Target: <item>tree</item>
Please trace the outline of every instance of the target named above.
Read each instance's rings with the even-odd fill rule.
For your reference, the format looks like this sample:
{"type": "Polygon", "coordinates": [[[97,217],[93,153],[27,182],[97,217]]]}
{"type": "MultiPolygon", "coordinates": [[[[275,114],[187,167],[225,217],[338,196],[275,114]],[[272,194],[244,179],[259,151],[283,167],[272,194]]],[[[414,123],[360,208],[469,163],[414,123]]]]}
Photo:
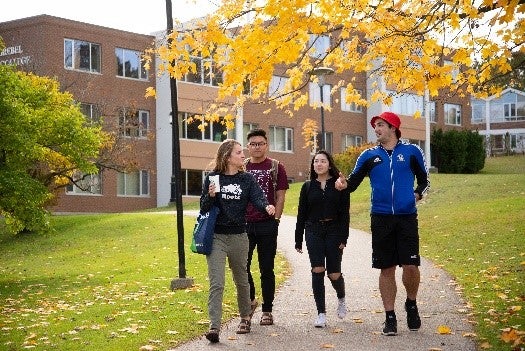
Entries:
{"type": "MultiPolygon", "coordinates": [[[[324,66],[332,67],[336,72],[351,71],[357,73],[366,72],[370,79],[383,79],[397,92],[411,91],[423,95],[427,88],[431,97],[435,97],[443,89],[452,89],[459,94],[491,95],[499,91],[499,87],[487,84],[493,75],[504,74],[512,69],[510,62],[512,51],[525,52],[525,0],[481,0],[473,2],[427,1],[414,0],[396,1],[375,1],[361,0],[349,2],[328,0],[290,0],[285,2],[278,0],[255,1],[251,0],[224,0],[215,13],[185,27],[181,25],[169,36],[171,44],[161,45],[156,52],[165,64],[159,66],[178,79],[185,75],[196,71],[195,56],[213,59],[206,63],[210,71],[223,71],[223,83],[219,89],[218,105],[209,110],[208,118],[216,119],[220,112],[230,121],[236,108],[249,100],[256,102],[268,100],[268,89],[273,75],[277,73],[289,78],[280,93],[271,95],[269,99],[291,115],[308,101],[304,87],[312,80],[318,80],[311,74],[314,68],[324,66]],[[227,104],[228,97],[237,98],[233,106],[227,104]],[[250,86],[250,95],[244,94],[248,82],[250,86]],[[321,50],[317,50],[323,42],[329,43],[321,50]],[[474,60],[483,63],[475,66],[474,60]]],[[[356,93],[351,80],[338,83],[347,88],[346,101],[364,105],[368,103],[356,93]]],[[[371,88],[371,100],[391,103],[392,97],[377,86],[371,88]]]]}
{"type": "Polygon", "coordinates": [[[0,116],[2,123],[0,123],[0,164],[0,214],[4,216],[8,229],[15,233],[25,230],[30,231],[39,231],[48,227],[48,214],[45,208],[50,204],[57,189],[79,179],[74,177],[77,173],[88,174],[97,173],[98,169],[96,163],[100,150],[112,140],[101,130],[100,126],[89,124],[70,94],[60,92],[58,83],[54,80],[18,71],[13,67],[0,65],[0,116]]]}

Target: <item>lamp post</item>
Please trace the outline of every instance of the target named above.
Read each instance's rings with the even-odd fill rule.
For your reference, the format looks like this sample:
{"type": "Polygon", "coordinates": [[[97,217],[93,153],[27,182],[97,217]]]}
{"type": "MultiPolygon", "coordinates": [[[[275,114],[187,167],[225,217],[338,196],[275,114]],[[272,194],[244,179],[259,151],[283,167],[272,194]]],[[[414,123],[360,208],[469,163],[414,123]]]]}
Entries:
{"type": "MultiPolygon", "coordinates": [[[[183,211],[182,201],[181,182],[180,142],[179,137],[178,112],[177,80],[170,75],[170,83],[172,119],[172,165],[171,188],[171,195],[170,202],[176,204],[177,229],[178,239],[179,278],[171,280],[171,290],[187,288],[193,285],[193,279],[186,278],[184,242],[183,211]]],[[[167,30],[167,36],[173,31],[173,26],[172,5],[171,0],[166,0],[167,30]]],[[[172,40],[168,39],[168,48],[172,40]]]]}
{"type": "Polygon", "coordinates": [[[321,142],[320,149],[324,150],[326,147],[326,142],[324,122],[324,114],[323,87],[325,84],[325,76],[333,74],[334,70],[328,67],[318,67],[313,69],[311,73],[312,75],[317,76],[318,80],[318,84],[320,88],[321,116],[321,142]]]}

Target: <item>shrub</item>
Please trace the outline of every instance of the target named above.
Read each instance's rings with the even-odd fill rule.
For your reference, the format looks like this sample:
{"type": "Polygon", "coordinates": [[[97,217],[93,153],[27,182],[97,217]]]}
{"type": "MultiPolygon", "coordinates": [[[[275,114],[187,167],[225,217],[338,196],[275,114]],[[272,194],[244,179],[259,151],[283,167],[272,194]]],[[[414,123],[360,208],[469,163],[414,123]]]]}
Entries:
{"type": "Polygon", "coordinates": [[[431,138],[431,152],[432,164],[436,166],[440,173],[477,173],[484,167],[485,157],[485,152],[483,144],[483,137],[476,132],[465,130],[463,131],[451,130],[444,132],[440,129],[433,131],[431,138]]]}
{"type": "Polygon", "coordinates": [[[354,168],[358,157],[363,151],[376,145],[375,143],[366,143],[359,146],[351,146],[346,149],[343,153],[333,155],[335,163],[341,172],[346,176],[350,174],[354,168]]]}

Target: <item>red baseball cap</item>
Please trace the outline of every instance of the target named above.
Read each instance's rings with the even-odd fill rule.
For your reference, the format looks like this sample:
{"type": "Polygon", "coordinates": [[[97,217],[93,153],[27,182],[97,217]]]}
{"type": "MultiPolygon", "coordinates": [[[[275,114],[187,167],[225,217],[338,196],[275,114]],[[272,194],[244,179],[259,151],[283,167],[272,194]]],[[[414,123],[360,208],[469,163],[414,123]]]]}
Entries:
{"type": "Polygon", "coordinates": [[[373,128],[375,128],[375,123],[378,118],[382,119],[388,123],[396,128],[396,135],[399,139],[401,136],[400,126],[401,124],[400,118],[395,113],[389,112],[384,112],[379,115],[375,116],[371,119],[370,123],[373,128]]]}

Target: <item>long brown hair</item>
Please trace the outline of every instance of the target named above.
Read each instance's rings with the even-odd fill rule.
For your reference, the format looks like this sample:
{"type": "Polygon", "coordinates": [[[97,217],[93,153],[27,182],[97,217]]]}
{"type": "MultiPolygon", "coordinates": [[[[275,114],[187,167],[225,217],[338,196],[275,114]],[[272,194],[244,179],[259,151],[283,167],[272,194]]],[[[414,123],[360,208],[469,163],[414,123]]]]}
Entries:
{"type": "MultiPolygon", "coordinates": [[[[225,173],[227,169],[228,163],[228,159],[231,155],[235,145],[243,146],[239,142],[233,139],[227,139],[222,142],[217,151],[215,159],[213,171],[219,173],[225,173]]],[[[240,170],[243,171],[242,167],[240,170]]]]}

